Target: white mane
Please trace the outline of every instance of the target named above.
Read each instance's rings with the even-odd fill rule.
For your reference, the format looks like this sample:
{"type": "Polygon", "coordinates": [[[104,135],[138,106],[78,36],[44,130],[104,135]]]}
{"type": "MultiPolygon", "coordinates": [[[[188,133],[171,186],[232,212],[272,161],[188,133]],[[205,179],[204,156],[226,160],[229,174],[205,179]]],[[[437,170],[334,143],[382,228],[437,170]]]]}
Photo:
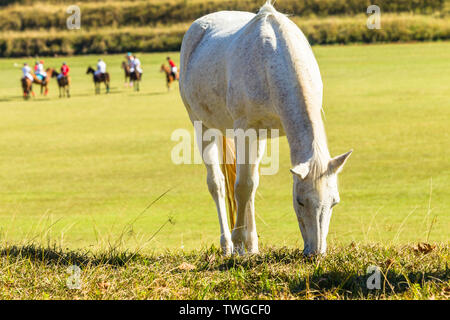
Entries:
{"type": "MultiPolygon", "coordinates": [[[[314,131],[314,139],[312,143],[312,150],[313,154],[311,160],[311,170],[310,175],[313,180],[319,179],[328,169],[328,163],[330,159],[330,155],[328,150],[327,141],[322,119],[323,107],[321,101],[318,106],[306,104],[305,106],[314,131]]],[[[290,33],[286,30],[288,28],[287,24],[290,23],[286,15],[280,13],[274,8],[271,0],[268,0],[260,9],[256,15],[255,19],[267,18],[272,15],[274,21],[280,26],[280,30],[287,35],[290,33]]],[[[294,63],[293,67],[300,76],[302,71],[300,67],[294,63]]],[[[289,37],[285,37],[288,46],[291,46],[289,37]]],[[[296,51],[292,50],[292,54],[295,56],[296,51]]],[[[296,59],[297,63],[300,59],[296,59]]]]}

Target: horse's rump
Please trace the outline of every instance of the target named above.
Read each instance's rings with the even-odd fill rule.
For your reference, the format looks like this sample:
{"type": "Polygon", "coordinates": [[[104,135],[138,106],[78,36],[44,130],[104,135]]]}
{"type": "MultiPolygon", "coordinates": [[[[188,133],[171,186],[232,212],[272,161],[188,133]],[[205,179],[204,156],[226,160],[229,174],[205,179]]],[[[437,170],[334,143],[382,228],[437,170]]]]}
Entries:
{"type": "Polygon", "coordinates": [[[135,70],[134,72],[130,73],[130,80],[135,81],[141,80],[142,76],[142,73],[139,72],[135,70]]]}

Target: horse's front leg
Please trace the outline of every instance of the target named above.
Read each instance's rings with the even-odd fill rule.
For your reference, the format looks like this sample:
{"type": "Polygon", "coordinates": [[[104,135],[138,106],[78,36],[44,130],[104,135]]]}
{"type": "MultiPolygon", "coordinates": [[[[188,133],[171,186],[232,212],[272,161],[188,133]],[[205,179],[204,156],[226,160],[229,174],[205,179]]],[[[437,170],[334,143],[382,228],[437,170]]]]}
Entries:
{"type": "Polygon", "coordinates": [[[243,255],[246,249],[249,254],[257,254],[259,251],[255,219],[255,208],[254,203],[256,191],[259,183],[259,174],[258,169],[265,149],[266,141],[258,138],[256,130],[250,129],[248,131],[240,130],[235,130],[235,139],[237,162],[237,168],[235,190],[235,196],[237,207],[237,212],[236,223],[232,235],[232,239],[236,253],[243,255]]]}
{"type": "MultiPolygon", "coordinates": [[[[197,127],[196,128],[197,145],[199,146],[201,154],[207,170],[207,183],[209,191],[216,205],[220,228],[220,244],[224,255],[230,255],[233,251],[233,245],[231,239],[231,234],[228,226],[228,222],[225,198],[226,193],[225,182],[225,178],[220,166],[221,152],[218,151],[223,149],[222,148],[221,142],[213,140],[211,141],[204,141],[202,134],[208,129],[202,125],[202,131],[199,131],[197,127]]],[[[221,140],[223,136],[219,133],[215,136],[221,140]]]]}

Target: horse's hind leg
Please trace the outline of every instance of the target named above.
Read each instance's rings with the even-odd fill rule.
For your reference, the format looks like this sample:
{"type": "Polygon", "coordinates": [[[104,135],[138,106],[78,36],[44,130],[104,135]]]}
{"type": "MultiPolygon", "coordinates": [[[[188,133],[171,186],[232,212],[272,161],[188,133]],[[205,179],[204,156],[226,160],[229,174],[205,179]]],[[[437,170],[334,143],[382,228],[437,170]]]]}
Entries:
{"type": "Polygon", "coordinates": [[[202,133],[209,129],[202,125],[201,132],[196,126],[197,145],[199,146],[201,154],[207,170],[207,184],[210,193],[215,202],[219,220],[221,236],[220,237],[220,244],[224,254],[227,255],[231,254],[233,250],[233,245],[231,239],[231,234],[228,226],[228,222],[225,198],[226,193],[225,184],[225,178],[221,169],[220,162],[222,155],[220,150],[222,150],[222,135],[218,130],[213,141],[203,141],[202,133]]]}
{"type": "Polygon", "coordinates": [[[237,207],[237,212],[236,223],[232,235],[232,239],[235,250],[240,254],[244,254],[246,248],[249,254],[255,254],[259,252],[258,243],[258,238],[256,230],[254,201],[256,192],[259,182],[259,174],[258,170],[260,162],[264,153],[266,143],[266,139],[259,139],[255,130],[253,136],[250,132],[248,139],[246,136],[247,132],[239,130],[235,131],[235,140],[237,161],[236,174],[235,195],[237,207]]]}

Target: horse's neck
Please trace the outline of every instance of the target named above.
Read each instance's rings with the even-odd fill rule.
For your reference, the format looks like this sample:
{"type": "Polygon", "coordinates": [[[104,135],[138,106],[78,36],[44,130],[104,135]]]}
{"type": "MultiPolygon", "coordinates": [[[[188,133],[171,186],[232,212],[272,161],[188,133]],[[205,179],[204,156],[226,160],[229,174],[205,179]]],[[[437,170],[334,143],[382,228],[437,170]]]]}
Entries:
{"type": "MultiPolygon", "coordinates": [[[[329,159],[329,154],[324,127],[320,114],[316,115],[305,108],[305,104],[301,96],[297,96],[298,100],[284,105],[280,115],[282,124],[287,137],[290,149],[291,159],[292,164],[295,165],[313,158],[329,159]]],[[[295,93],[290,97],[296,97],[295,93]]]]}
{"type": "Polygon", "coordinates": [[[310,49],[307,43],[302,47],[298,48],[296,39],[287,38],[290,30],[283,28],[283,24],[277,24],[279,36],[286,41],[278,41],[278,46],[279,53],[275,62],[279,65],[286,66],[282,71],[272,75],[273,85],[277,96],[281,120],[290,146],[292,164],[296,165],[312,158],[321,161],[327,161],[330,157],[327,145],[326,136],[322,119],[321,111],[322,97],[322,84],[319,70],[314,69],[313,64],[317,65],[312,54],[313,62],[310,57],[298,55],[299,50],[304,51],[310,49]]]}

